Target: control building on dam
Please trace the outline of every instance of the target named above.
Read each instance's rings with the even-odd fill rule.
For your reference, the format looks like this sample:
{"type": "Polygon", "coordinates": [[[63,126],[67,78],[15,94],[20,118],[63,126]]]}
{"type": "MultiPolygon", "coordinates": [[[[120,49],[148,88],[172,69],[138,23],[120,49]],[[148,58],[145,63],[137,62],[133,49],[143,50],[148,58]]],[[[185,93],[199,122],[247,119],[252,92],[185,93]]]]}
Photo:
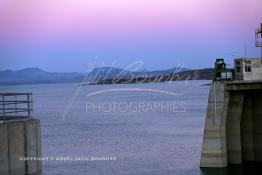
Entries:
{"type": "MultiPolygon", "coordinates": [[[[207,113],[206,117],[202,149],[200,163],[200,167],[225,167],[229,164],[239,164],[248,161],[262,162],[262,54],[260,58],[239,58],[234,60],[234,69],[227,69],[223,59],[217,59],[215,65],[215,73],[213,81],[210,88],[207,113]]],[[[256,46],[262,48],[262,23],[261,28],[256,31],[256,46]]]]}

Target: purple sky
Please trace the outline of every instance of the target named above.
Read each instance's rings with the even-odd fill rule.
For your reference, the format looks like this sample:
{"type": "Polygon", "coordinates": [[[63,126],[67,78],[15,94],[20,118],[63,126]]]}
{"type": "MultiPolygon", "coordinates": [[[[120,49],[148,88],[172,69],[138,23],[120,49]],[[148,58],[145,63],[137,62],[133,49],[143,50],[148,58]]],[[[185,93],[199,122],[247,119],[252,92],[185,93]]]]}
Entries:
{"type": "Polygon", "coordinates": [[[104,66],[110,66],[115,59],[115,67],[125,67],[137,60],[144,60],[144,69],[162,69],[175,67],[182,62],[189,68],[213,67],[215,58],[224,56],[231,65],[235,56],[244,56],[245,44],[247,48],[247,56],[254,57],[259,56],[260,51],[254,47],[254,31],[262,21],[262,0],[256,0],[131,0],[7,0],[0,0],[0,70],[7,69],[19,69],[27,67],[38,67],[50,71],[75,71],[82,72],[86,70],[89,62],[96,61],[97,67],[104,62],[104,66]]]}

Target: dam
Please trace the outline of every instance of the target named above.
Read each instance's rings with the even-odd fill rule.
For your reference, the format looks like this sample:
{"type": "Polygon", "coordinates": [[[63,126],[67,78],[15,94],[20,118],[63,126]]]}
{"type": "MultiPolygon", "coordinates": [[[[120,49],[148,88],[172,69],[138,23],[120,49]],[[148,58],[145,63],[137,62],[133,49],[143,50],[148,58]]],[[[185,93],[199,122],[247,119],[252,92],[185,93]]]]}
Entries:
{"type": "Polygon", "coordinates": [[[225,167],[229,164],[240,164],[245,161],[257,161],[262,162],[262,95],[262,81],[234,81],[230,82],[213,82],[211,86],[210,91],[206,120],[203,141],[200,164],[201,167],[225,167]]]}
{"type": "MultiPolygon", "coordinates": [[[[217,59],[215,65],[215,73],[213,81],[210,88],[208,103],[203,140],[200,163],[200,167],[225,167],[229,164],[239,164],[252,161],[257,162],[262,162],[262,51],[260,58],[239,58],[234,60],[234,69],[227,69],[223,59],[217,59]]],[[[256,46],[262,48],[262,23],[261,28],[256,31],[256,46]]]]}

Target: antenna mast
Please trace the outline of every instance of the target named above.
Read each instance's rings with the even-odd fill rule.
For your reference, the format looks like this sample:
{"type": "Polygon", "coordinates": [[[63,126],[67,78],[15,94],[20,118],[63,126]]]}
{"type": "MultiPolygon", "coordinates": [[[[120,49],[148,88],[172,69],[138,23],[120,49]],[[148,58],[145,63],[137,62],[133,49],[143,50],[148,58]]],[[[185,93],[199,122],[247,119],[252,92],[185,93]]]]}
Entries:
{"type": "Polygon", "coordinates": [[[260,28],[256,29],[255,35],[256,41],[256,47],[257,47],[261,48],[261,58],[262,60],[262,22],[260,25],[260,28]]]}

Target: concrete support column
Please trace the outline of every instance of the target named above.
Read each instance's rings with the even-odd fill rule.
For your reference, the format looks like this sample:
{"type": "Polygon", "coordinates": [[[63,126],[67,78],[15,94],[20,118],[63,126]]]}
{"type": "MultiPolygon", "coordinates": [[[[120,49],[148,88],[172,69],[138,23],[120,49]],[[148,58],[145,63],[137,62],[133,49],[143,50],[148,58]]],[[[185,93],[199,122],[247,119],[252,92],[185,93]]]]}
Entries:
{"type": "Polygon", "coordinates": [[[0,124],[0,175],[16,175],[37,174],[35,173],[41,174],[42,168],[41,161],[25,161],[24,158],[27,157],[41,157],[41,144],[40,139],[41,141],[40,130],[40,121],[35,119],[31,119],[27,121],[13,122],[4,124],[0,124]]]}
{"type": "Polygon", "coordinates": [[[262,162],[262,91],[256,91],[253,95],[253,115],[254,122],[253,122],[254,146],[254,152],[255,158],[254,156],[255,161],[257,161],[262,162]]]}
{"type": "MultiPolygon", "coordinates": [[[[37,152],[37,126],[35,122],[29,122],[25,123],[25,149],[26,157],[38,157],[37,152]]],[[[29,174],[33,174],[31,173],[37,172],[37,161],[36,161],[28,160],[30,161],[26,161],[26,165],[27,173],[29,174]]]]}
{"type": "Polygon", "coordinates": [[[254,159],[254,147],[253,140],[254,142],[253,135],[253,126],[252,107],[252,94],[247,92],[246,91],[245,96],[243,108],[241,119],[241,142],[242,156],[242,160],[245,161],[253,161],[254,159]]]}
{"type": "Polygon", "coordinates": [[[0,173],[1,175],[5,175],[9,174],[9,163],[8,159],[9,161],[8,154],[8,141],[7,128],[7,124],[1,124],[0,129],[0,173]]]}
{"type": "Polygon", "coordinates": [[[230,95],[229,105],[227,114],[226,127],[227,156],[228,164],[241,164],[242,162],[241,140],[241,133],[240,124],[242,112],[242,110],[244,102],[244,93],[242,92],[231,92],[230,95]]]}
{"type": "Polygon", "coordinates": [[[19,175],[26,174],[26,172],[25,161],[21,161],[20,162],[19,157],[25,157],[25,148],[24,129],[24,122],[19,122],[15,123],[9,123],[8,126],[8,142],[9,162],[9,171],[10,175],[19,175]]]}
{"type": "Polygon", "coordinates": [[[207,114],[205,126],[203,141],[202,150],[201,154],[200,167],[227,167],[226,144],[225,119],[226,119],[229,94],[224,89],[225,84],[222,82],[213,82],[210,89],[207,114]]]}

